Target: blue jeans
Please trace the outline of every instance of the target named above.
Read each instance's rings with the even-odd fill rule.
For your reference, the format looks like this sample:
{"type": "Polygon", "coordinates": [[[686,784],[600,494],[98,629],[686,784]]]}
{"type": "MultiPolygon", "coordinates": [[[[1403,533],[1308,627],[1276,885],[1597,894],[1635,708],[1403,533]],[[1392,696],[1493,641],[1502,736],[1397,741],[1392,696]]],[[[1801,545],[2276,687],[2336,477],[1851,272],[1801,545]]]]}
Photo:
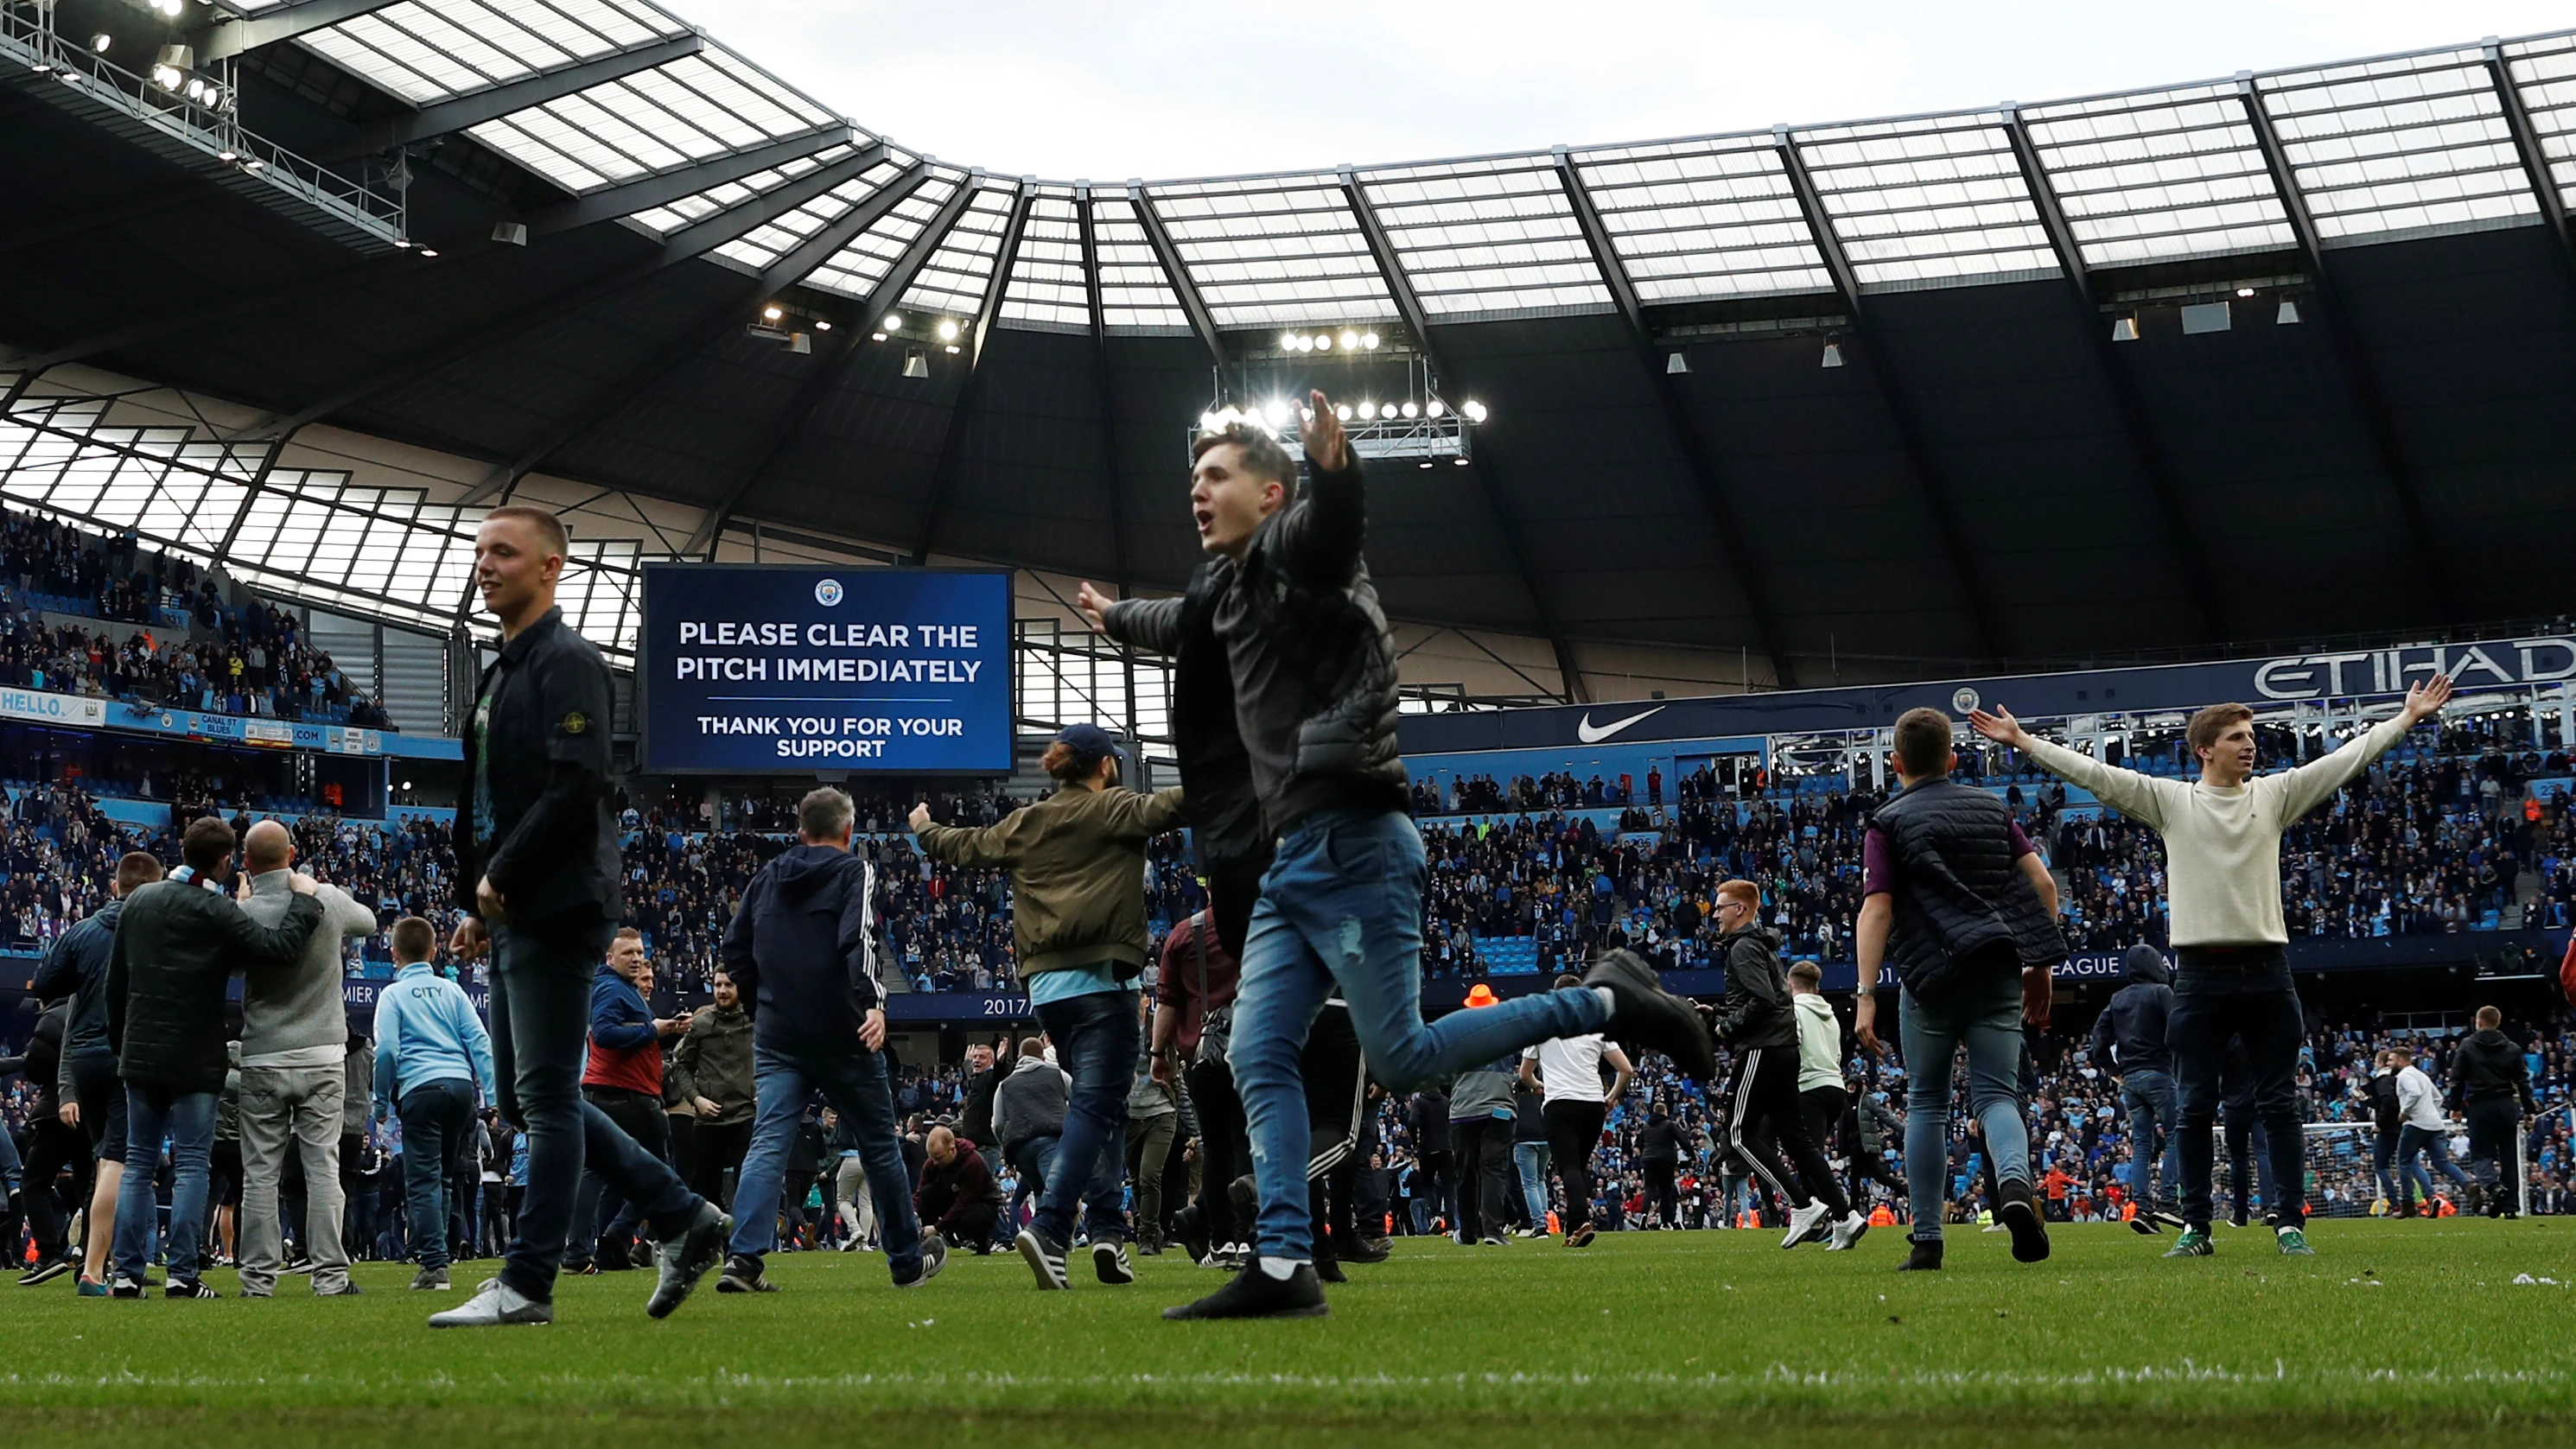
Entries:
{"type": "Polygon", "coordinates": [[[1547,1184],[1549,1161],[1549,1144],[1537,1141],[1515,1141],[1512,1152],[1513,1162],[1532,1227],[1544,1230],[1547,1224],[1549,1194],[1547,1184]]]}
{"type": "Polygon", "coordinates": [[[1123,989],[1074,996],[1035,1006],[1035,1014],[1056,1050],[1058,1064],[1072,1076],[1063,1126],[1052,1158],[1040,1169],[1044,1180],[1032,1223],[1043,1236],[1059,1244],[1072,1241],[1077,1205],[1088,1204],[1082,1225],[1092,1241],[1123,1241],[1130,1237],[1124,1206],[1127,1105],[1139,1052],[1141,1029],[1136,992],[1123,989]]]}
{"type": "Polygon", "coordinates": [[[610,922],[596,922],[544,932],[495,927],[491,1034],[503,1116],[525,1129],[527,1149],[526,1184],[515,1235],[500,1276],[516,1292],[546,1303],[563,1260],[585,1165],[629,1200],[640,1205],[657,1238],[683,1233],[702,1202],[668,1165],[657,1159],[579,1093],[585,1061],[593,979],[616,927],[610,922]]]}
{"type": "Polygon", "coordinates": [[[166,1086],[129,1083],[125,1085],[128,1152],[136,1166],[121,1177],[116,1205],[112,1254],[117,1275],[139,1283],[144,1280],[158,1223],[158,1202],[154,1184],[160,1146],[166,1135],[170,1142],[173,1170],[170,1228],[166,1245],[170,1282],[190,1282],[199,1276],[199,1258],[206,1230],[210,1157],[219,1093],[177,1091],[166,1086]]]}
{"type": "Polygon", "coordinates": [[[2031,1182],[2028,1139],[2017,1090],[2021,1045],[2021,990],[2016,976],[1998,973],[1988,982],[1959,981],[1936,1005],[1919,1001],[1909,989],[1899,995],[1900,1036],[1908,1075],[1905,1158],[1913,1241],[1941,1241],[1953,1056],[1963,1042],[1968,1053],[1970,1106],[1992,1154],[1998,1181],[2031,1182]]]}
{"type": "Polygon", "coordinates": [[[2173,984],[2176,997],[2167,1028],[2180,1077],[2183,1217],[2190,1226],[2206,1231],[2213,1219],[2214,1128],[2222,1094],[2220,1079],[2230,1038],[2241,1036],[2250,1067],[2253,1114],[2263,1127],[2281,1201],[2265,1203],[2284,1228],[2304,1225],[2305,1136],[2294,1082],[2305,1029],[2301,1008],[2283,952],[2277,949],[2236,953],[2252,960],[2214,967],[2194,961],[2195,948],[2183,948],[2183,964],[2173,984]]]}
{"type": "Polygon", "coordinates": [[[2178,1130],[2178,1090],[2170,1074],[2156,1069],[2135,1069],[2122,1075],[2121,1096],[2129,1118],[2132,1147],[2132,1194],[2142,1208],[2156,1204],[2172,1205],[2178,1201],[2180,1137],[2178,1130]],[[2151,1193],[2149,1179],[2150,1165],[2158,1158],[2158,1135],[2162,1135],[2161,1178],[2151,1193]]]}
{"type": "Polygon", "coordinates": [[[1596,1031],[1608,1021],[1609,1009],[1593,990],[1578,987],[1525,996],[1488,1008],[1456,1011],[1426,1026],[1420,1008],[1424,850],[1412,821],[1402,813],[1329,810],[1309,815],[1280,839],[1250,923],[1235,1010],[1229,1060],[1245,1109],[1260,1203],[1255,1245],[1262,1255],[1305,1261],[1312,1256],[1312,1223],[1305,1183],[1312,1133],[1300,1062],[1308,1030],[1328,995],[1342,995],[1372,1074],[1393,1094],[1546,1040],[1596,1031]]]}
{"type": "MultiPolygon", "coordinates": [[[[2401,1127],[2398,1149],[2399,1177],[2401,1188],[2401,1210],[2411,1209],[2414,1203],[2416,1186],[2421,1183],[2426,1202],[2430,1204],[2435,1188],[2423,1165],[2423,1155],[2429,1153],[2433,1165],[2452,1185],[2467,1186],[2471,1180],[2452,1160],[2448,1147],[2449,1131],[2406,1125],[2401,1127]]],[[[120,1203],[120,1226],[124,1214],[120,1203]]]]}
{"type": "Polygon", "coordinates": [[[774,1249],[787,1157],[810,1093],[818,1091],[859,1138],[859,1151],[888,1264],[898,1281],[913,1277],[921,1261],[921,1226],[914,1209],[909,1176],[903,1159],[885,1055],[867,1050],[854,1036],[847,1041],[764,1040],[755,1036],[754,1055],[757,1109],[751,1140],[738,1173],[733,1212],[736,1221],[729,1249],[736,1256],[758,1257],[774,1249]]]}
{"type": "Polygon", "coordinates": [[[426,1082],[401,1095],[397,1108],[403,1129],[404,1179],[412,1253],[423,1268],[444,1268],[450,1264],[447,1189],[464,1136],[475,1127],[474,1084],[470,1079],[443,1079],[426,1082]]]}

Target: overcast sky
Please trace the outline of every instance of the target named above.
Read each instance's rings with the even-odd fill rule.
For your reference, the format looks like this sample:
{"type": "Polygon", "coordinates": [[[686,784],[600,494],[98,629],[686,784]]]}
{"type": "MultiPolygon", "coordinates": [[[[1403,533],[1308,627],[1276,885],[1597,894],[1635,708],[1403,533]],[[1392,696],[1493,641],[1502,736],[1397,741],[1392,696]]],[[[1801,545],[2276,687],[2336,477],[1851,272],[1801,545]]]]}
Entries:
{"type": "Polygon", "coordinates": [[[2160,0],[2156,3],[1843,0],[1838,3],[1685,3],[1681,0],[1396,0],[1247,4],[1234,0],[946,0],[669,0],[682,15],[867,128],[947,160],[1007,174],[1113,181],[1410,160],[1966,108],[2009,99],[2029,102],[2539,32],[2576,25],[2576,10],[2534,0],[2160,0]]]}

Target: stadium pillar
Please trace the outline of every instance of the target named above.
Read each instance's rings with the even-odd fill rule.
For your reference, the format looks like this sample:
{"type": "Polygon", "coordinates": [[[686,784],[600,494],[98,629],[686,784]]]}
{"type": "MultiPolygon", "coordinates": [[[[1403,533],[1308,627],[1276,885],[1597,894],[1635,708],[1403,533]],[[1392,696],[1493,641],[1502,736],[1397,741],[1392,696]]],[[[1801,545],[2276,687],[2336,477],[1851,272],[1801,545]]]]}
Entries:
{"type": "Polygon", "coordinates": [[[1597,267],[1626,321],[1642,371],[1698,489],[1751,614],[1757,636],[1773,666],[1776,684],[1783,689],[1796,687],[1796,672],[1787,650],[1785,632],[1728,491],[1715,466],[1707,442],[1678,386],[1662,361],[1639,295],[1618,257],[1593,200],[1572,161],[1568,146],[1553,147],[1555,169],[1597,267]]]}
{"type": "MultiPolygon", "coordinates": [[[[1115,573],[1113,582],[1122,596],[1130,588],[1131,578],[1124,526],[1114,378],[1105,330],[1105,318],[1099,275],[1091,187],[1083,185],[1076,187],[1075,206],[1098,393],[1103,475],[1115,573]]],[[[1126,671],[1132,687],[1132,664],[1126,671]]],[[[1120,647],[1122,662],[1128,651],[1120,647]]],[[[1131,715],[1133,702],[1131,689],[1129,700],[1131,715]]]]}
{"type": "Polygon", "coordinates": [[[2158,442],[2140,388],[2117,354],[2082,254],[2024,120],[2016,109],[2006,108],[2004,130],[2067,282],[2077,325],[2085,331],[2100,373],[2110,390],[2181,567],[2189,608],[2198,614],[2203,637],[2214,644],[2231,636],[2225,600],[2194,530],[2192,517],[2158,442]]]}
{"type": "Polygon", "coordinates": [[[909,558],[915,566],[926,563],[948,481],[956,467],[966,423],[979,393],[980,365],[1014,269],[1035,195],[1030,187],[1024,182],[1012,209],[989,276],[966,351],[965,376],[950,407],[909,558]]]}
{"type": "MultiPolygon", "coordinates": [[[[1590,694],[1571,645],[1559,621],[1533,557],[1521,521],[1509,507],[1492,462],[1492,449],[1487,445],[1469,468],[1505,541],[1507,552],[1529,595],[1542,630],[1549,641],[1560,672],[1562,693],[1569,702],[1590,703],[1590,694]]],[[[1352,167],[1338,167],[1341,190],[1395,304],[1436,377],[1444,382],[1454,377],[1432,334],[1427,315],[1352,167]]]]}
{"type": "MultiPolygon", "coordinates": [[[[2003,658],[2007,641],[2001,624],[2002,612],[1973,553],[1955,495],[1926,440],[1906,389],[1870,345],[1847,346],[1845,353],[1867,371],[1885,407],[1962,590],[1980,644],[1990,658],[2003,658]]],[[[1856,274],[1827,213],[1789,126],[1774,127],[1775,149],[1814,244],[1829,273],[1850,326],[1846,342],[1865,342],[1872,336],[1856,274]]]]}
{"type": "Polygon", "coordinates": [[[2318,317],[2351,404],[2360,415],[2366,437],[2398,503],[2409,547],[2424,578],[2424,590],[2437,622],[2447,625],[2461,621],[2456,582],[2447,552],[2435,531],[2408,453],[2393,424],[2388,403],[2323,256],[2317,227],[2251,71],[2238,73],[2238,95],[2309,274],[2318,317]]]}
{"type": "Polygon", "coordinates": [[[2493,79],[2503,115],[2508,124],[2523,171],[2530,182],[2542,214],[2557,241],[2562,259],[2568,263],[2572,276],[2576,276],[2576,225],[2571,219],[2538,132],[2497,37],[2488,37],[2483,43],[2485,63],[2493,79]]]}
{"type": "Polygon", "coordinates": [[[857,315],[842,317],[839,340],[831,355],[820,360],[772,424],[767,440],[748,467],[739,472],[682,547],[683,554],[705,551],[712,562],[717,540],[735,510],[779,456],[800,436],[822,401],[846,377],[873,327],[898,303],[980,190],[982,172],[970,172],[872,291],[857,315]]]}

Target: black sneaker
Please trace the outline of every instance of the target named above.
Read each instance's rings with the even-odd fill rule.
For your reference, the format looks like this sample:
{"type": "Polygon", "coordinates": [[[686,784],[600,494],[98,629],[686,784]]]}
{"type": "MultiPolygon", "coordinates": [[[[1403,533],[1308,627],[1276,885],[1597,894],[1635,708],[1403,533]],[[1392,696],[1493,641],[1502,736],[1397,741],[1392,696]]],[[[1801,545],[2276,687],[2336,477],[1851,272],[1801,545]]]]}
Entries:
{"type": "Polygon", "coordinates": [[[145,1296],[146,1284],[131,1278],[120,1276],[113,1280],[109,1291],[111,1297],[119,1299],[140,1299],[145,1296]]]}
{"type": "Polygon", "coordinates": [[[1336,1259],[1319,1253],[1313,1263],[1315,1275],[1320,1282],[1334,1284],[1343,1284],[1349,1280],[1340,1267],[1336,1259]]]}
{"type": "Polygon", "coordinates": [[[921,1286],[941,1272],[948,1256],[948,1249],[942,1238],[935,1230],[923,1233],[921,1244],[922,1261],[911,1278],[896,1277],[894,1286],[898,1288],[912,1288],[921,1286]]]}
{"type": "Polygon", "coordinates": [[[647,1313],[656,1320],[667,1317],[686,1300],[706,1271],[720,1261],[733,1225],[731,1217],[703,1200],[695,1218],[681,1234],[653,1245],[659,1271],[657,1286],[648,1300],[647,1313]]]}
{"type": "Polygon", "coordinates": [[[716,1286],[717,1291],[724,1294],[773,1293],[779,1291],[776,1285],[765,1278],[763,1260],[753,1255],[736,1254],[729,1257],[716,1286]]]}
{"type": "Polygon", "coordinates": [[[1942,1240],[1917,1240],[1912,1241],[1908,1258],[1894,1271],[1903,1272],[1939,1271],[1943,1268],[1944,1244],[1942,1240]]]}
{"type": "Polygon", "coordinates": [[[72,1270],[76,1264],[70,1256],[60,1256],[43,1260],[31,1267],[18,1278],[18,1286],[27,1287],[38,1286],[72,1270]]]}
{"type": "Polygon", "coordinates": [[[2160,1235],[2164,1230],[2154,1213],[2147,1211],[2140,1211],[2129,1219],[2129,1226],[2137,1235],[2148,1236],[2160,1235]]]}
{"type": "Polygon", "coordinates": [[[1662,990],[1659,976],[1647,962],[1623,949],[1605,952],[1582,979],[1586,988],[1608,988],[1616,1002],[1609,1022],[1602,1029],[1606,1034],[1659,1050],[1671,1059],[1679,1071],[1704,1083],[1715,1081],[1716,1073],[1714,1045],[1708,1026],[1687,1000],[1662,990]]]}
{"type": "Polygon", "coordinates": [[[222,1298],[220,1293],[200,1280],[190,1279],[172,1279],[164,1290],[166,1299],[197,1299],[208,1300],[222,1298]]]}
{"type": "Polygon", "coordinates": [[[2049,1256],[2050,1246],[2042,1213],[2027,1182],[2008,1178],[2000,1184],[2001,1205],[1998,1216],[2011,1234],[2012,1254],[2016,1261],[2030,1263],[2043,1261],[2049,1256]]]}
{"type": "Polygon", "coordinates": [[[1321,1318],[1329,1315],[1318,1278],[1310,1265],[1299,1265],[1287,1280],[1271,1278],[1255,1259],[1219,1290],[1193,1303],[1165,1308],[1163,1318],[1175,1320],[1261,1318],[1321,1318]]]}
{"type": "Polygon", "coordinates": [[[1067,1245],[1049,1239],[1033,1224],[1019,1232],[1014,1241],[1016,1249],[1031,1268],[1041,1291],[1063,1290],[1070,1286],[1066,1271],[1067,1245]]]}
{"type": "Polygon", "coordinates": [[[1104,1285],[1121,1286],[1133,1284],[1137,1279],[1126,1243],[1115,1240],[1102,1240],[1091,1243],[1091,1252],[1097,1277],[1104,1285]]]}
{"type": "Polygon", "coordinates": [[[1363,1238],[1355,1238],[1345,1243],[1336,1242],[1335,1255],[1339,1261],[1367,1265],[1385,1263],[1391,1255],[1390,1248],[1363,1238]]]}

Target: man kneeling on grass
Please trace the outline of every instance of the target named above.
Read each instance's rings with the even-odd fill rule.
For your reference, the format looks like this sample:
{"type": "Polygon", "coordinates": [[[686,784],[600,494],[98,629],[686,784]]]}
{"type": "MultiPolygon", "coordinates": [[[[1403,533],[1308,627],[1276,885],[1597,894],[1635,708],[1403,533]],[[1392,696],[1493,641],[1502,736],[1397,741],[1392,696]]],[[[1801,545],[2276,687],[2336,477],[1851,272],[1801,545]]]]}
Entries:
{"type": "Polygon", "coordinates": [[[1937,710],[1915,709],[1901,716],[1894,729],[1895,765],[1903,789],[1877,811],[1864,840],[1864,902],[1855,930],[1859,969],[1856,1033],[1864,1046],[1877,1053],[1875,994],[1883,963],[1893,957],[1900,983],[1900,1033],[1909,1074],[1905,1155],[1914,1247],[1899,1271],[1938,1270],[1943,1260],[1942,1193],[1953,1058],[1963,1043],[1969,1059],[1971,1105],[1997,1176],[1996,1220],[2011,1232],[2013,1257],[2025,1263],[2045,1260],[2050,1248],[2032,1185],[2028,1138],[2018,1091],[2022,1019],[2045,1024],[2050,970],[2067,952],[2055,919],[2058,892],[2046,868],[1996,795],[1949,779],[1955,761],[1950,718],[1937,710]]]}

